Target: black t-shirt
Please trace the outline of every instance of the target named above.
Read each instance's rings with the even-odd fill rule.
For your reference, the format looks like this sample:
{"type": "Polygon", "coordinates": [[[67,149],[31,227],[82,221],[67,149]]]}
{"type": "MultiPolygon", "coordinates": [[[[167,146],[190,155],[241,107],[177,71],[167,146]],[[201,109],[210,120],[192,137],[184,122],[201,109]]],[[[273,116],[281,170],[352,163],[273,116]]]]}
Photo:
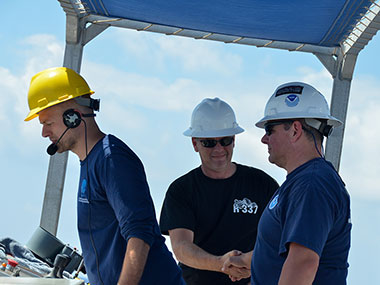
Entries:
{"type": "MultiPolygon", "coordinates": [[[[227,179],[213,179],[204,175],[200,167],[196,168],[173,182],[169,187],[162,208],[160,220],[160,227],[163,234],[168,235],[168,230],[179,228],[185,228],[194,232],[194,243],[207,252],[214,255],[222,255],[231,250],[235,249],[244,252],[252,251],[256,238],[258,221],[266,205],[279,186],[276,181],[264,172],[252,167],[236,164],[237,168],[235,173],[227,179]]],[[[226,274],[217,272],[195,269],[180,263],[185,281],[189,284],[247,284],[250,279],[245,279],[238,282],[232,282],[226,274]]]]}

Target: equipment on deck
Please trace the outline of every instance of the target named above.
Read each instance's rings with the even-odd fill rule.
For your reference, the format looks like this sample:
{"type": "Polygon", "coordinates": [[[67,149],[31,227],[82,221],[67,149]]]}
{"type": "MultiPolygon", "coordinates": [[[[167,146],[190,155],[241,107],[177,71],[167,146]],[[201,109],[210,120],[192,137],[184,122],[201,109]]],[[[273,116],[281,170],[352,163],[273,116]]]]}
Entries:
{"type": "Polygon", "coordinates": [[[25,246],[10,238],[4,238],[0,239],[0,284],[73,284],[84,284],[84,281],[76,278],[82,270],[83,263],[83,259],[76,249],[71,248],[70,246],[66,245],[53,235],[39,226],[25,246]],[[74,270],[76,275],[72,275],[74,270]]]}

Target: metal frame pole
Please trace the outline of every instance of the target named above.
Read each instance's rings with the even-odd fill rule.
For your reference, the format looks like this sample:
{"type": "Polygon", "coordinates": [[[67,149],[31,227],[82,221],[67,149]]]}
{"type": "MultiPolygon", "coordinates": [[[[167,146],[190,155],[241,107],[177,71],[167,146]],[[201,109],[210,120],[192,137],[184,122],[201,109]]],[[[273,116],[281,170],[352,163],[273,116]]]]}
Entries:
{"type": "Polygon", "coordinates": [[[336,128],[328,138],[326,144],[326,151],[325,155],[327,160],[331,161],[338,172],[340,165],[343,143],[344,135],[350,91],[351,83],[357,58],[357,55],[353,54],[340,54],[336,60],[334,57],[315,53],[317,57],[330,73],[333,78],[333,85],[330,110],[331,114],[343,122],[343,126],[336,128]]]}

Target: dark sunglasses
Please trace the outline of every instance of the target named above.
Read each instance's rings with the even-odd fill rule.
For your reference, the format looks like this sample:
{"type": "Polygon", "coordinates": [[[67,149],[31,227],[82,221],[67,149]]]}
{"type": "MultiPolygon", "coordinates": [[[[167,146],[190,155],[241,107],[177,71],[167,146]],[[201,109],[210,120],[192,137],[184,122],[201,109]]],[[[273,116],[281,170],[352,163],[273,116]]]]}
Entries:
{"type": "Polygon", "coordinates": [[[272,134],[274,126],[284,124],[290,124],[294,122],[293,120],[281,120],[277,121],[271,122],[266,123],[264,127],[266,135],[269,136],[272,134]]]}
{"type": "Polygon", "coordinates": [[[218,140],[214,139],[200,139],[200,141],[203,147],[210,148],[212,148],[216,146],[219,141],[219,144],[224,147],[232,144],[234,140],[234,137],[224,137],[218,140]]]}

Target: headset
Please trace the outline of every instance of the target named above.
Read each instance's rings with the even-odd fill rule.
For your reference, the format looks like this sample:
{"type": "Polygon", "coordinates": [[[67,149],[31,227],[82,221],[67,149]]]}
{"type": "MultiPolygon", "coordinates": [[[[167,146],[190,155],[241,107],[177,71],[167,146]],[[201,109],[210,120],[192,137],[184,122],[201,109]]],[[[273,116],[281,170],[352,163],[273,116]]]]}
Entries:
{"type": "MultiPolygon", "coordinates": [[[[47,149],[47,153],[52,156],[53,155],[58,151],[58,144],[62,138],[66,133],[69,129],[77,128],[83,120],[84,124],[86,122],[81,118],[84,117],[95,117],[96,115],[92,113],[88,114],[82,114],[78,111],[73,109],[69,109],[64,112],[62,116],[64,125],[67,127],[66,129],[55,143],[52,143],[47,149]]],[[[87,145],[87,140],[86,142],[86,147],[87,145]]]]}
{"type": "Polygon", "coordinates": [[[333,130],[333,126],[332,125],[328,125],[326,121],[322,121],[321,124],[320,129],[319,127],[319,132],[320,132],[326,137],[330,136],[333,130]]]}
{"type": "Polygon", "coordinates": [[[75,128],[79,126],[82,120],[81,115],[79,112],[73,109],[69,109],[65,111],[62,116],[63,116],[63,121],[66,127],[69,128],[75,128]]]}
{"type": "Polygon", "coordinates": [[[333,130],[333,126],[328,124],[328,120],[326,119],[319,119],[309,118],[305,118],[305,122],[308,126],[312,127],[320,132],[323,136],[327,137],[330,136],[333,130]]]}

